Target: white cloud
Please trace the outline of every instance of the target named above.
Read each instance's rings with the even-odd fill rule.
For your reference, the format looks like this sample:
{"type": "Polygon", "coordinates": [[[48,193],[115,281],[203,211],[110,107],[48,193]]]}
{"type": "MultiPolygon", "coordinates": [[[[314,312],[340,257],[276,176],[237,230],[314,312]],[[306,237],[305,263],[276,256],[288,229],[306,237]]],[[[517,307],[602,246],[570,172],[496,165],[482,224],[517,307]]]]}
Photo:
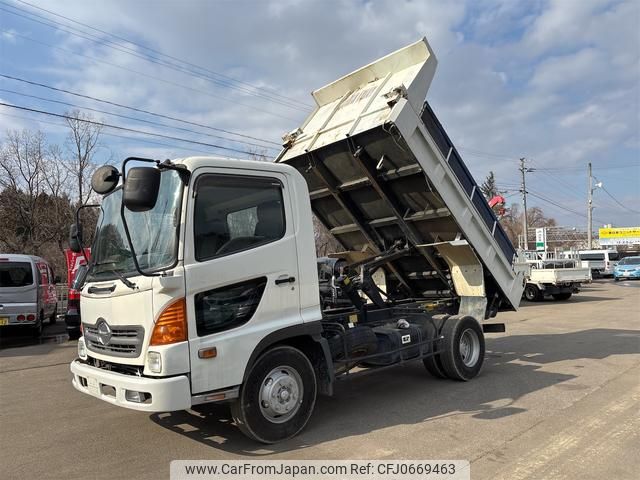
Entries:
{"type": "Polygon", "coordinates": [[[17,33],[14,29],[11,29],[0,32],[1,39],[12,44],[15,44],[17,40],[16,33],[17,33]]]}

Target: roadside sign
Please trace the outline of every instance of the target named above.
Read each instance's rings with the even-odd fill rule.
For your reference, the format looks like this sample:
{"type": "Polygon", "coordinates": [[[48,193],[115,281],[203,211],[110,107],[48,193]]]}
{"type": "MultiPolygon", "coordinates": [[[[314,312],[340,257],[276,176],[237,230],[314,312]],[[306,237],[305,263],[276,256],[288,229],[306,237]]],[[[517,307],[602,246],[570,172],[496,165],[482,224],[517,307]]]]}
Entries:
{"type": "Polygon", "coordinates": [[[640,227],[616,227],[612,228],[599,228],[599,241],[600,245],[629,245],[640,244],[640,227]]]}
{"type": "Polygon", "coordinates": [[[536,250],[539,251],[546,251],[546,228],[542,227],[544,228],[536,228],[536,250]]]}

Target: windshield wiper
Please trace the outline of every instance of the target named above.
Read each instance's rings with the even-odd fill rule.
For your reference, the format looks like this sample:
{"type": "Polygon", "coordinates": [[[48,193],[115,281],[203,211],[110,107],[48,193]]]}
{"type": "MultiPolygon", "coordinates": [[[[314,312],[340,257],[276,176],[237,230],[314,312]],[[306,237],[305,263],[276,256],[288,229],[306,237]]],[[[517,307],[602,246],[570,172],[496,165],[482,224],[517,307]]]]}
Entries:
{"type": "MultiPolygon", "coordinates": [[[[128,287],[132,289],[136,289],[136,284],[127,279],[123,274],[114,268],[108,268],[110,269],[105,269],[104,271],[113,273],[128,287]]],[[[106,265],[114,264],[114,262],[102,262],[100,263],[95,263],[94,266],[95,267],[106,265]]]]}

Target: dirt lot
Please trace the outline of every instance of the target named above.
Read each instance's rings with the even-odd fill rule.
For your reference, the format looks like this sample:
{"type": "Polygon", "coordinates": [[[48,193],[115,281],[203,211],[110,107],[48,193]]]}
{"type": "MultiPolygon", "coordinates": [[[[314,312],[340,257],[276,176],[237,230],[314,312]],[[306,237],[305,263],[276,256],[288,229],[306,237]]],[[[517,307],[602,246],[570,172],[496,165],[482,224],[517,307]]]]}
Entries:
{"type": "Polygon", "coordinates": [[[23,347],[20,339],[3,339],[0,355],[0,462],[4,478],[167,478],[171,459],[287,458],[294,459],[469,459],[472,479],[635,479],[640,466],[640,283],[600,280],[566,302],[524,303],[519,312],[499,315],[507,325],[507,334],[488,336],[486,364],[480,376],[468,384],[432,379],[419,363],[340,383],[334,398],[320,398],[311,422],[299,437],[276,446],[261,446],[246,440],[230,422],[227,408],[217,407],[155,416],[121,409],[76,392],[71,385],[68,364],[75,356],[75,342],[55,343],[60,325],[47,329],[52,342],[23,347]]]}

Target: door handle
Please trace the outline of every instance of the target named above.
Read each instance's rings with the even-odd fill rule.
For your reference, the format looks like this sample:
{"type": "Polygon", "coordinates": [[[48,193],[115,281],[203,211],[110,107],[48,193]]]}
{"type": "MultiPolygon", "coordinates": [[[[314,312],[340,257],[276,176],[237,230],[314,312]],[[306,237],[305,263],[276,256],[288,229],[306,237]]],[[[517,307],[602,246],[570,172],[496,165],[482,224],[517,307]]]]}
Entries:
{"type": "Polygon", "coordinates": [[[115,283],[114,285],[106,287],[98,287],[92,286],[86,291],[90,294],[112,293],[115,289],[115,283]]]}
{"type": "Polygon", "coordinates": [[[295,281],[295,277],[291,276],[287,277],[289,278],[279,278],[275,280],[275,284],[278,285],[284,284],[287,283],[294,283],[295,281]]]}

